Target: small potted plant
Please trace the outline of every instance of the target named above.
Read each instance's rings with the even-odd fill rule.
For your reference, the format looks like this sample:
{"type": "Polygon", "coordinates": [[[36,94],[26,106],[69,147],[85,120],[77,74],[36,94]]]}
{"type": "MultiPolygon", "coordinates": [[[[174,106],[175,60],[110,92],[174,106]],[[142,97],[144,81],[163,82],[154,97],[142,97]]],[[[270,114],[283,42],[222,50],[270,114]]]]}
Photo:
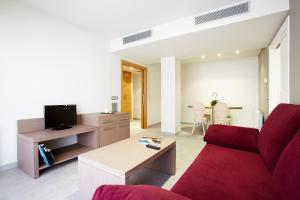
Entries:
{"type": "Polygon", "coordinates": [[[210,103],[210,104],[213,108],[218,102],[217,97],[218,99],[218,95],[217,92],[214,92],[211,94],[212,100],[210,103]]]}
{"type": "Polygon", "coordinates": [[[210,104],[212,107],[216,105],[218,102],[218,100],[212,100],[210,104]]]}

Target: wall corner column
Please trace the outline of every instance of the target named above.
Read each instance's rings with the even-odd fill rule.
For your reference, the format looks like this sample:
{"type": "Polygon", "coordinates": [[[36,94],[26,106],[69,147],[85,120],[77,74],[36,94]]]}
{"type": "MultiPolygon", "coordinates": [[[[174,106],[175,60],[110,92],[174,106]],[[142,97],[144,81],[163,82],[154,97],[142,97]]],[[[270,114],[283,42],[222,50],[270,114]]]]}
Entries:
{"type": "Polygon", "coordinates": [[[161,57],[161,132],[166,135],[174,135],[179,132],[181,128],[180,124],[181,120],[181,70],[180,61],[174,56],[161,57]]]}

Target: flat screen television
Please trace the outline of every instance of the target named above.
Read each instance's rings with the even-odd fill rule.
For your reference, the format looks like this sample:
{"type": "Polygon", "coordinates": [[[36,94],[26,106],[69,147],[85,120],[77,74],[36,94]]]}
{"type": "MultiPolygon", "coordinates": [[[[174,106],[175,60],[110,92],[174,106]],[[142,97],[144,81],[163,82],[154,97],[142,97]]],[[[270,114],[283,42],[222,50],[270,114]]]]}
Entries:
{"type": "Polygon", "coordinates": [[[70,128],[77,123],[76,105],[45,105],[44,108],[45,130],[46,129],[60,130],[70,128]]]}

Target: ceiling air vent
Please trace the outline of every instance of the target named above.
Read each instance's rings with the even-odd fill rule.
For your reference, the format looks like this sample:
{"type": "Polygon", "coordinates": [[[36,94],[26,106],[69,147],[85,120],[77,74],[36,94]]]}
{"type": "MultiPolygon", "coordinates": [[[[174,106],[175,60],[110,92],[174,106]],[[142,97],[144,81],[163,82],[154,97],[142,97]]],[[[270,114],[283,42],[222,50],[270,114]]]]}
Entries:
{"type": "Polygon", "coordinates": [[[195,17],[195,25],[201,24],[212,21],[228,17],[232,16],[249,12],[249,2],[245,2],[245,3],[240,4],[230,7],[216,11],[202,15],[195,17]]]}
{"type": "Polygon", "coordinates": [[[128,36],[123,38],[123,44],[127,44],[133,42],[147,38],[153,37],[152,36],[152,30],[147,30],[149,31],[146,31],[132,35],[128,36]]]}

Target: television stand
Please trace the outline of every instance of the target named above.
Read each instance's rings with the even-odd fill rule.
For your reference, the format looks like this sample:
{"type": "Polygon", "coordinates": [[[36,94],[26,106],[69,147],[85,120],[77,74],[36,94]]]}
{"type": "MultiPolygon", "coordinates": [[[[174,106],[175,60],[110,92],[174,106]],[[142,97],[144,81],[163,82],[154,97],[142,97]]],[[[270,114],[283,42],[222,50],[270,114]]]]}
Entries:
{"type": "Polygon", "coordinates": [[[60,130],[69,129],[73,127],[71,126],[60,126],[52,128],[52,130],[60,130]]]}
{"type": "Polygon", "coordinates": [[[79,124],[67,129],[60,130],[56,130],[44,129],[44,121],[43,117],[38,119],[18,120],[18,127],[17,144],[18,150],[17,149],[18,162],[18,167],[23,171],[34,179],[39,177],[40,171],[53,166],[39,165],[39,156],[38,145],[42,143],[48,147],[52,149],[55,160],[54,166],[71,159],[77,158],[78,155],[89,151],[95,149],[99,147],[98,127],[94,126],[79,124]],[[70,143],[70,139],[73,139],[75,137],[77,143],[70,143]]]}

